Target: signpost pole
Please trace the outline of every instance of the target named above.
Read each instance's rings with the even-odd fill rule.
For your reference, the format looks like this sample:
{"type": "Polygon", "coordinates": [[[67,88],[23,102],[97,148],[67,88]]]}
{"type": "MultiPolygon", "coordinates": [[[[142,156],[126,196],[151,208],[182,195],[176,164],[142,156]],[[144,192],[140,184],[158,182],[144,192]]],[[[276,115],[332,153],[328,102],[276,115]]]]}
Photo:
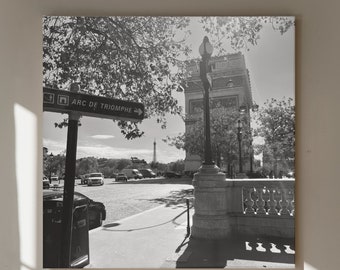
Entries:
{"type": "MultiPolygon", "coordinates": [[[[64,268],[68,268],[70,266],[71,258],[72,231],[73,219],[73,208],[74,190],[75,180],[76,158],[77,143],[78,131],[78,123],[80,116],[80,114],[76,112],[70,112],[69,115],[68,125],[67,140],[65,172],[64,186],[63,201],[63,211],[61,227],[61,235],[60,258],[60,267],[64,268]]],[[[73,90],[71,87],[71,91],[73,90]]]]}

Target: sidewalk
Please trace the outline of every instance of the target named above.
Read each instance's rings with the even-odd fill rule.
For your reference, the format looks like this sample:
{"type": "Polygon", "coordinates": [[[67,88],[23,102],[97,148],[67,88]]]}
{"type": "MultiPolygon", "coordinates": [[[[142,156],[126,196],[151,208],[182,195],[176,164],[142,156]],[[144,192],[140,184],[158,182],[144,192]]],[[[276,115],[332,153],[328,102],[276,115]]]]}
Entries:
{"type": "Polygon", "coordinates": [[[90,250],[90,264],[85,268],[169,268],[167,267],[175,268],[177,260],[183,250],[179,247],[185,238],[187,231],[186,222],[187,218],[186,211],[186,207],[170,207],[160,206],[141,213],[121,220],[111,224],[107,224],[100,228],[94,230],[89,232],[90,250]]]}
{"type": "MultiPolygon", "coordinates": [[[[89,235],[90,247],[90,264],[85,268],[218,268],[241,267],[294,268],[294,254],[286,247],[285,239],[270,239],[248,238],[244,236],[226,240],[220,240],[212,241],[187,238],[187,218],[186,207],[179,205],[175,207],[160,206],[133,216],[126,218],[111,224],[107,224],[100,228],[90,231],[89,235]],[[288,250],[288,254],[275,248],[269,244],[276,241],[278,247],[288,250]],[[260,246],[256,243],[260,241],[260,246]],[[256,244],[251,245],[252,241],[256,244]]],[[[193,209],[190,209],[190,214],[193,215],[193,209]]]]}

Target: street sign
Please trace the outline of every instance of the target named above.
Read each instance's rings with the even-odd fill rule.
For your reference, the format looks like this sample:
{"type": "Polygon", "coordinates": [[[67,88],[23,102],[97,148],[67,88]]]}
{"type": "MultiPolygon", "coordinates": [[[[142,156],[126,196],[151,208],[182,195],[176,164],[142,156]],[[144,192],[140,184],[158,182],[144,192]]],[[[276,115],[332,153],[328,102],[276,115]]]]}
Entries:
{"type": "Polygon", "coordinates": [[[69,114],[67,137],[65,169],[65,180],[63,198],[63,207],[61,227],[61,241],[59,253],[60,259],[58,268],[69,268],[72,259],[71,255],[73,247],[71,241],[72,237],[73,219],[73,203],[76,160],[78,129],[78,122],[81,115],[102,118],[107,118],[117,120],[121,120],[137,122],[143,120],[144,116],[144,105],[140,103],[84,94],[78,92],[79,88],[78,84],[71,84],[71,91],[60,90],[51,88],[43,87],[43,110],[46,111],[69,114]]]}
{"type": "Polygon", "coordinates": [[[72,92],[63,90],[59,90],[51,88],[43,87],[43,110],[46,111],[63,113],[78,112],[84,116],[122,120],[137,122],[143,120],[144,116],[144,105],[140,103],[104,97],[72,92]]]}

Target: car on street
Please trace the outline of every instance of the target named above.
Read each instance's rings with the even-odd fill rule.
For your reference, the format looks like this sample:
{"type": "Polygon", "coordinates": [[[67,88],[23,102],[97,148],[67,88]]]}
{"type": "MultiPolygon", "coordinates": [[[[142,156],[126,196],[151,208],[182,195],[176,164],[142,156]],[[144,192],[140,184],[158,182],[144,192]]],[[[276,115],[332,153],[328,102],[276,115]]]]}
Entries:
{"type": "Polygon", "coordinates": [[[169,178],[180,178],[181,176],[181,175],[175,172],[171,171],[168,171],[164,173],[164,177],[169,178]]]}
{"type": "Polygon", "coordinates": [[[59,180],[58,176],[52,176],[50,177],[51,183],[56,181],[60,181],[59,180]]]}
{"type": "Polygon", "coordinates": [[[127,178],[126,174],[122,173],[118,173],[116,176],[115,180],[116,182],[120,181],[124,181],[127,182],[128,180],[128,176],[127,178]]]}
{"type": "Polygon", "coordinates": [[[141,173],[144,178],[155,178],[156,176],[156,174],[150,169],[139,169],[140,174],[141,173]]]}
{"type": "Polygon", "coordinates": [[[83,184],[87,185],[88,182],[89,174],[84,174],[86,175],[82,175],[81,178],[81,184],[83,184]]]}
{"type": "Polygon", "coordinates": [[[102,173],[90,173],[87,179],[87,184],[88,186],[97,185],[103,185],[104,183],[104,178],[102,173]]]}
{"type": "Polygon", "coordinates": [[[50,188],[50,184],[49,180],[45,175],[43,178],[43,189],[49,189],[50,188]]]}
{"type": "Polygon", "coordinates": [[[60,182],[59,178],[57,177],[59,176],[51,176],[50,179],[50,186],[53,187],[58,186],[60,182]]]}
{"type": "MultiPolygon", "coordinates": [[[[94,201],[88,197],[78,192],[74,192],[74,201],[81,200],[85,200],[87,204],[88,208],[88,212],[89,228],[90,230],[101,226],[103,222],[106,218],[106,211],[105,206],[103,203],[94,201]]],[[[43,203],[47,205],[46,201],[47,202],[55,201],[57,206],[61,204],[58,202],[62,202],[63,198],[63,191],[59,190],[44,190],[43,193],[43,203]]],[[[46,207],[44,205],[44,211],[46,207]]]]}
{"type": "Polygon", "coordinates": [[[126,178],[142,179],[143,177],[143,175],[138,171],[140,170],[134,169],[124,169],[120,172],[123,173],[128,177],[126,178]]]}

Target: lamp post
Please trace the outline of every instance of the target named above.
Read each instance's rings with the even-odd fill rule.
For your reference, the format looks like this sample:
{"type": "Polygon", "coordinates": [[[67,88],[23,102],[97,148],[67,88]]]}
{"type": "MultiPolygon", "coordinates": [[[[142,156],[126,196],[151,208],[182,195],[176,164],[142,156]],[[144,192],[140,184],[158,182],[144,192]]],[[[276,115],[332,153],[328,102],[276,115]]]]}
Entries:
{"type": "Polygon", "coordinates": [[[253,140],[251,136],[250,143],[250,151],[249,156],[250,154],[250,173],[253,173],[253,158],[254,152],[253,154],[254,150],[253,152],[253,145],[252,147],[253,140]]]}
{"type": "Polygon", "coordinates": [[[213,165],[214,163],[212,160],[211,142],[210,129],[210,118],[209,95],[209,91],[211,87],[211,77],[207,74],[210,70],[209,64],[209,60],[213,52],[213,48],[207,36],[205,36],[202,43],[199,48],[199,52],[203,60],[200,63],[200,77],[203,84],[204,90],[204,109],[205,131],[205,138],[204,165],[213,165]]]}
{"type": "Polygon", "coordinates": [[[237,124],[237,128],[238,130],[237,135],[239,146],[239,173],[243,173],[242,160],[242,151],[241,147],[242,137],[242,124],[240,120],[238,120],[237,124]]]}
{"type": "Polygon", "coordinates": [[[212,157],[210,131],[210,119],[209,96],[209,91],[212,86],[212,80],[208,73],[210,72],[209,60],[211,56],[213,49],[207,37],[204,37],[203,42],[199,48],[200,55],[202,56],[202,60],[200,63],[200,76],[204,89],[204,112],[205,134],[205,146],[204,161],[198,172],[194,174],[193,182],[195,202],[194,203],[195,212],[193,216],[193,221],[192,225],[191,236],[195,238],[214,239],[220,239],[227,236],[231,233],[227,213],[227,209],[228,205],[227,200],[228,185],[226,181],[226,176],[213,162],[212,157]]]}

